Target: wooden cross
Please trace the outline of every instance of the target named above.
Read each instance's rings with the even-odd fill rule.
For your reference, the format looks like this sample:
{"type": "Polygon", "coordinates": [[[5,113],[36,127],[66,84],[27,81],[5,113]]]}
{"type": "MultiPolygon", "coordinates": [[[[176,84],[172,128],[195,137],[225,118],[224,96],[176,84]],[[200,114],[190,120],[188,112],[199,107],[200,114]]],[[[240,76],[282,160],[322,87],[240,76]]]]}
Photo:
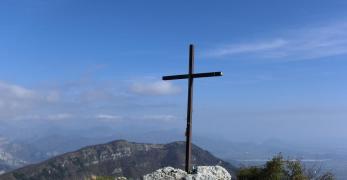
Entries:
{"type": "Polygon", "coordinates": [[[194,74],[194,46],[191,44],[189,47],[189,73],[180,75],[164,76],[161,78],[164,80],[188,79],[188,96],[187,117],[186,138],[186,153],[185,166],[185,170],[187,173],[191,173],[191,151],[192,131],[192,116],[193,96],[193,82],[194,78],[212,77],[215,76],[222,76],[222,72],[218,72],[198,73],[194,74]]]}

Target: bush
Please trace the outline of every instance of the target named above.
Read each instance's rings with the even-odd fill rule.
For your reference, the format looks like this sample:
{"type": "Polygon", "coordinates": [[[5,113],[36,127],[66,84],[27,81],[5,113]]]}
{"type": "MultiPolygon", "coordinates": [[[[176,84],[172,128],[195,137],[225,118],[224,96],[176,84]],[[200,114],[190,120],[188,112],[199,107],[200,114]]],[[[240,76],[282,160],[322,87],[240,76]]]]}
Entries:
{"type": "Polygon", "coordinates": [[[254,166],[242,168],[239,171],[237,175],[237,179],[242,180],[308,180],[312,179],[319,180],[334,180],[335,178],[333,174],[329,172],[324,173],[321,175],[317,175],[319,174],[319,170],[307,169],[304,166],[300,161],[294,161],[284,160],[283,156],[280,154],[275,156],[263,166],[258,167],[254,166]],[[318,173],[310,173],[314,171],[318,173]]]}

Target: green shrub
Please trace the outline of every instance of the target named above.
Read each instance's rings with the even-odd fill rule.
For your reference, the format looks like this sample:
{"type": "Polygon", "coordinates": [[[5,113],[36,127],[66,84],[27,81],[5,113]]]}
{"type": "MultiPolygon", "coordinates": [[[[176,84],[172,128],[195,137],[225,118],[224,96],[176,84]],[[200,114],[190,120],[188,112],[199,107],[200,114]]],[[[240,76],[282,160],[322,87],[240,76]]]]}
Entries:
{"type": "Polygon", "coordinates": [[[240,169],[237,175],[237,179],[242,180],[307,180],[311,179],[322,180],[333,180],[335,179],[334,175],[330,172],[323,173],[319,174],[317,173],[315,174],[309,173],[316,170],[306,169],[303,164],[299,161],[294,161],[284,160],[283,156],[280,154],[275,156],[263,166],[258,166],[245,167],[240,169]]]}

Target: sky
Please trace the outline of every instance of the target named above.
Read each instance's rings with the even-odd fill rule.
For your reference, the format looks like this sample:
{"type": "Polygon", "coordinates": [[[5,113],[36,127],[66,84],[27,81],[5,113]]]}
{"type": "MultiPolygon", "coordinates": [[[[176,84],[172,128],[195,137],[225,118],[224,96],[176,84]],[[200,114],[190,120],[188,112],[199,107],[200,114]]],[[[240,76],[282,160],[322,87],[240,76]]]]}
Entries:
{"type": "Polygon", "coordinates": [[[347,101],[345,77],[347,77],[347,1],[296,0],[286,1],[271,0],[259,1],[242,0],[224,1],[145,1],[41,0],[22,1],[2,0],[0,4],[0,121],[3,125],[0,134],[10,131],[19,131],[31,127],[31,131],[36,128],[57,127],[78,129],[97,126],[137,128],[146,131],[171,129],[184,130],[185,124],[187,93],[187,80],[165,82],[160,79],[164,75],[188,73],[188,47],[191,43],[195,45],[195,72],[223,71],[224,77],[197,79],[194,83],[193,133],[202,134],[214,137],[222,137],[229,140],[256,141],[271,139],[319,141],[337,139],[347,139],[347,101]]]}

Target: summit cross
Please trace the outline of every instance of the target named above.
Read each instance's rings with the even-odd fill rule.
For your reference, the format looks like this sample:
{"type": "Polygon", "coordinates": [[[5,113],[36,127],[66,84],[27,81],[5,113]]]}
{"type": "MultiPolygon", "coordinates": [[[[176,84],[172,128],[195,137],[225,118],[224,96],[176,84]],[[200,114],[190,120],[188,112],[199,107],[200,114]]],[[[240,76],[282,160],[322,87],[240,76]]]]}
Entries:
{"type": "Polygon", "coordinates": [[[169,76],[164,76],[163,75],[162,80],[173,80],[184,79],[188,79],[188,94],[187,113],[187,117],[186,138],[186,149],[185,170],[187,173],[191,173],[191,162],[192,132],[192,117],[193,97],[193,82],[194,78],[202,78],[206,77],[223,76],[222,72],[215,72],[199,73],[195,73],[194,75],[194,46],[191,44],[189,47],[189,70],[188,74],[175,75],[169,76]]]}

